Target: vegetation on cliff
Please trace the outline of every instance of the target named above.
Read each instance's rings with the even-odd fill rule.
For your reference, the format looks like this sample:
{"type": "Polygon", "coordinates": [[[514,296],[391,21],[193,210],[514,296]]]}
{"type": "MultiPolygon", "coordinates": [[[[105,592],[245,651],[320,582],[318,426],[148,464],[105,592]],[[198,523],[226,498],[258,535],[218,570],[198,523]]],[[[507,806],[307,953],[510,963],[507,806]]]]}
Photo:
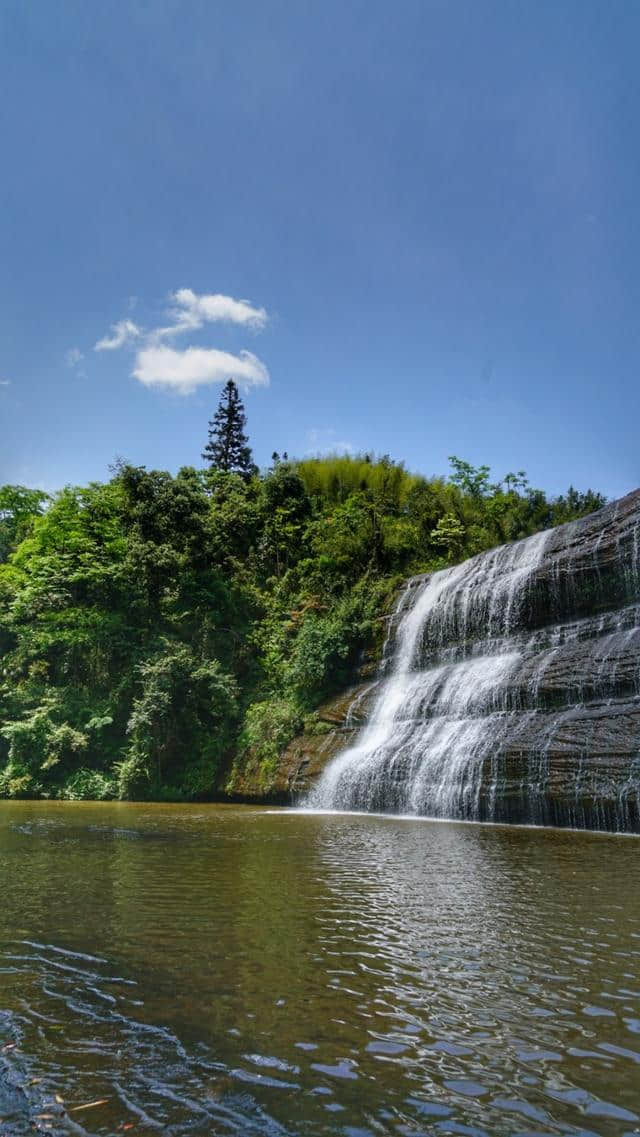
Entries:
{"type": "Polygon", "coordinates": [[[340,456],[289,461],[277,457],[265,472],[183,468],[175,475],[120,463],[109,482],[66,488],[51,498],[23,487],[5,486],[0,496],[0,796],[190,799],[211,796],[225,785],[232,790],[234,772],[246,762],[259,763],[266,785],[280,750],[323,698],[350,681],[364,647],[374,642],[381,615],[403,575],[435,568],[591,511],[604,503],[598,494],[573,491],[553,500],[529,486],[522,472],[492,484],[488,471],[453,458],[451,476],[423,478],[387,458],[340,456]]]}

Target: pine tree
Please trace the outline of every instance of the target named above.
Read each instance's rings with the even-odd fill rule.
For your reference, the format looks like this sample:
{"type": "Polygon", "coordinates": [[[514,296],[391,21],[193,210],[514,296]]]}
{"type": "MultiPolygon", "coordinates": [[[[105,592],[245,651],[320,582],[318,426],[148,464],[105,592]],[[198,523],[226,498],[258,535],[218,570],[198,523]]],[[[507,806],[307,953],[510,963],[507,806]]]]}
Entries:
{"type": "Polygon", "coordinates": [[[202,456],[214,468],[227,472],[234,472],[249,478],[256,470],[252,458],[252,453],[245,433],[246,417],[243,404],[234,381],[230,378],[224,387],[214,419],[209,422],[209,439],[202,456]]]}

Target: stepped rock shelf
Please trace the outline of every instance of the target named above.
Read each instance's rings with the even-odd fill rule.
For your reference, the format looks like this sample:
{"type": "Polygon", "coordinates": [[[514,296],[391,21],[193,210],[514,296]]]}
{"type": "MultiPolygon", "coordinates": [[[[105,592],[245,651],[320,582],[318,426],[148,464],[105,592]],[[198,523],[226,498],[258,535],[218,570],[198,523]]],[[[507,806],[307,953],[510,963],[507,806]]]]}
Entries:
{"type": "Polygon", "coordinates": [[[282,756],[278,788],[314,807],[407,813],[439,817],[640,832],[640,490],[588,517],[478,556],[452,568],[408,581],[394,613],[377,681],[357,689],[321,710],[327,733],[296,739],[282,756]]]}

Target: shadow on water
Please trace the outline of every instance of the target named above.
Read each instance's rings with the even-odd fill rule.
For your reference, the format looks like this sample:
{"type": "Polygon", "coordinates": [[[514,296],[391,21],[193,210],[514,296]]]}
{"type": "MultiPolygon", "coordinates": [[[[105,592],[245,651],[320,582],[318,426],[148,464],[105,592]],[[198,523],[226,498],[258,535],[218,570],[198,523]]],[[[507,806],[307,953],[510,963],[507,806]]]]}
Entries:
{"type": "Polygon", "coordinates": [[[388,1134],[626,1134],[640,1131],[640,880],[638,840],[573,833],[225,807],[3,803],[0,807],[0,1119],[0,1132],[209,1134],[343,1134],[348,1137],[388,1134]]]}

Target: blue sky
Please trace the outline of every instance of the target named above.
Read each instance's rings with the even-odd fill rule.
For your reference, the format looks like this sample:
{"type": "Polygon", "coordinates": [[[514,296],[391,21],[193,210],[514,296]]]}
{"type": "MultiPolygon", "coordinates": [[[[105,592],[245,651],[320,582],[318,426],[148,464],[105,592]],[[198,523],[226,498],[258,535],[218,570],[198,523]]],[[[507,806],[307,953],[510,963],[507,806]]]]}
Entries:
{"type": "Polygon", "coordinates": [[[168,470],[197,463],[224,376],[243,378],[250,436],[258,463],[267,464],[273,448],[296,455],[335,448],[387,452],[423,473],[445,472],[449,453],[492,466],[496,476],[524,467],[535,484],[557,493],[571,482],[616,496],[640,484],[638,445],[640,334],[640,70],[637,65],[640,5],[579,0],[285,1],[114,0],[109,4],[5,0],[0,9],[0,243],[0,479],[55,487],[105,476],[115,456],[168,470]]]}

